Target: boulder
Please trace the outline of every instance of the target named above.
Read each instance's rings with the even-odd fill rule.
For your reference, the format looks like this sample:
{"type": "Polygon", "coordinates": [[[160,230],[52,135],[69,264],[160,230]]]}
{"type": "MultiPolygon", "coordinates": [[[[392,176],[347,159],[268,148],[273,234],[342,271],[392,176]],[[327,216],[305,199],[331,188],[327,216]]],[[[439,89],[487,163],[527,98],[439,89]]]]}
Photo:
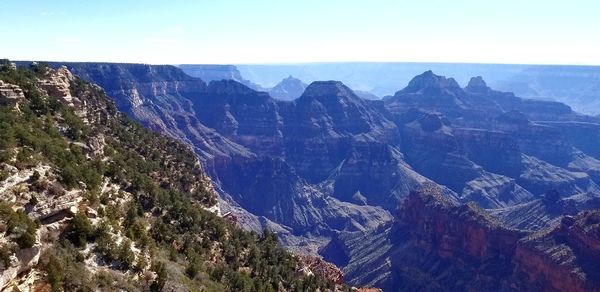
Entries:
{"type": "Polygon", "coordinates": [[[34,245],[33,247],[25,249],[19,250],[15,255],[11,257],[11,262],[10,266],[3,270],[0,274],[0,290],[2,290],[8,286],[19,274],[29,270],[38,264],[39,259],[41,254],[41,245],[34,245]]]}

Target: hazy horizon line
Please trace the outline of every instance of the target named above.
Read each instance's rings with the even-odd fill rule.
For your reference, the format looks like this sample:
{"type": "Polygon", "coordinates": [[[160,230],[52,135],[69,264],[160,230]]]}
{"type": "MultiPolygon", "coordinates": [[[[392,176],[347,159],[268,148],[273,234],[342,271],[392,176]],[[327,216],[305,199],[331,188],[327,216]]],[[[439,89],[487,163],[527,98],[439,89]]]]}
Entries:
{"type": "Polygon", "coordinates": [[[239,62],[223,63],[201,62],[177,63],[155,63],[147,62],[125,61],[79,61],[57,60],[38,60],[34,59],[26,60],[15,60],[8,58],[0,58],[1,59],[6,59],[12,62],[31,62],[54,63],[101,63],[124,64],[166,65],[178,66],[181,65],[215,65],[254,66],[277,66],[310,65],[344,64],[442,64],[465,65],[495,65],[518,66],[558,66],[581,67],[600,67],[600,64],[557,63],[519,63],[481,62],[449,61],[363,61],[321,61],[299,62],[239,62]]]}

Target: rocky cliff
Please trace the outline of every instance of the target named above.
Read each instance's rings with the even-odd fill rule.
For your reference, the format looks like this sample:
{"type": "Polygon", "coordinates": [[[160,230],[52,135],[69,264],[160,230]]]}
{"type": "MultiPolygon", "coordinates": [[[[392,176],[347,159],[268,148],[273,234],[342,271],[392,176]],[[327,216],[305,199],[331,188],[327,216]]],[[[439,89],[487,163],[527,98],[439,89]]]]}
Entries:
{"type": "Polygon", "coordinates": [[[23,100],[25,97],[21,88],[17,85],[6,83],[3,80],[0,84],[0,104],[7,106],[18,108],[18,103],[23,100]]]}
{"type": "Polygon", "coordinates": [[[471,204],[462,205],[450,199],[435,187],[427,186],[417,192],[413,192],[403,203],[394,222],[388,227],[364,233],[342,235],[334,242],[341,254],[333,255],[333,246],[324,248],[321,253],[343,260],[345,277],[351,282],[359,282],[381,287],[384,291],[413,290],[449,291],[460,290],[488,290],[498,291],[521,290],[550,291],[598,291],[597,258],[600,248],[597,237],[598,226],[597,211],[585,211],[575,216],[564,216],[558,225],[551,226],[534,233],[505,227],[501,222],[491,217],[483,210],[471,204]]]}
{"type": "Polygon", "coordinates": [[[550,289],[558,291],[600,291],[600,236],[600,211],[584,211],[574,216],[564,216],[559,223],[552,227],[533,234],[521,240],[515,251],[514,259],[515,265],[515,276],[518,281],[522,281],[528,289],[537,288],[550,289]]]}

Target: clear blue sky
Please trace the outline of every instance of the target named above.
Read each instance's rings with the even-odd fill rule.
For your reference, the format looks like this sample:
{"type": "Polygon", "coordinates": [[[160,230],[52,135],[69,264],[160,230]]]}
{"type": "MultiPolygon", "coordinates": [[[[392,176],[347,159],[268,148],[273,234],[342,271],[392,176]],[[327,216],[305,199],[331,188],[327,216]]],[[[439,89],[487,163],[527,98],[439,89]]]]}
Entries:
{"type": "Polygon", "coordinates": [[[456,0],[450,1],[354,0],[304,0],[300,1],[272,0],[229,0],[199,1],[159,0],[130,1],[2,0],[0,4],[0,58],[36,60],[139,62],[152,63],[274,63],[361,61],[401,61],[584,64],[600,64],[600,0],[456,0]]]}

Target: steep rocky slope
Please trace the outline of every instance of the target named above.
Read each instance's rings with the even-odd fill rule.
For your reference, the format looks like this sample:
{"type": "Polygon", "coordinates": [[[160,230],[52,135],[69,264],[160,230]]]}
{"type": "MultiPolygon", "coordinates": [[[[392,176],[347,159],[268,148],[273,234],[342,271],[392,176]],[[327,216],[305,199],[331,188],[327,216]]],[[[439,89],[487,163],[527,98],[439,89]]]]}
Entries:
{"type": "Polygon", "coordinates": [[[339,265],[345,265],[343,271],[350,282],[365,283],[381,287],[384,291],[413,290],[444,291],[467,290],[503,291],[516,290],[541,291],[598,291],[600,287],[598,280],[598,253],[600,249],[597,236],[599,211],[585,211],[575,216],[565,216],[556,224],[534,233],[507,228],[473,204],[462,205],[450,199],[435,186],[427,186],[417,192],[413,192],[403,203],[394,222],[388,226],[368,232],[341,235],[321,252],[326,256],[337,260],[339,265]]]}
{"type": "Polygon", "coordinates": [[[320,267],[291,255],[278,246],[275,234],[266,232],[261,235],[246,232],[222,218],[212,185],[192,151],[186,145],[151,132],[127,119],[98,86],[87,83],[76,77],[64,66],[53,70],[39,64],[17,70],[7,62],[0,64],[0,79],[3,86],[0,92],[0,213],[0,289],[8,291],[77,291],[81,290],[172,291],[315,290],[346,290],[337,277],[329,277],[320,267]]]}
{"type": "MultiPolygon", "coordinates": [[[[338,96],[336,84],[331,85],[332,92],[315,89],[323,100],[314,100],[313,94],[306,94],[293,103],[281,103],[270,98],[268,94],[254,91],[234,81],[210,82],[206,94],[193,99],[194,109],[201,122],[233,142],[253,151],[252,157],[232,157],[215,166],[215,172],[224,189],[240,206],[254,214],[262,216],[291,228],[296,235],[309,232],[326,233],[339,228],[362,229],[390,219],[389,213],[377,207],[357,205],[341,201],[331,196],[331,185],[317,184],[330,175],[333,168],[340,164],[350,147],[355,133],[372,131],[367,124],[356,130],[347,115],[339,106],[340,99],[349,98],[344,95],[338,96]],[[313,124],[308,123],[312,116],[329,115],[322,123],[313,124]],[[323,133],[331,133],[338,132],[337,137],[323,137],[323,133]],[[313,107],[321,108],[318,112],[313,112],[313,107]],[[254,199],[261,196],[260,203],[254,199]],[[300,112],[298,107],[306,107],[300,112]],[[299,112],[304,116],[297,116],[299,112]]],[[[358,110],[364,106],[362,100],[352,96],[358,110]]],[[[352,93],[346,87],[344,94],[352,93]]]]}
{"type": "Polygon", "coordinates": [[[515,251],[514,263],[516,263],[515,272],[517,279],[527,283],[528,288],[546,287],[561,291],[600,291],[600,239],[599,235],[600,225],[600,210],[582,212],[575,216],[565,216],[556,226],[531,235],[521,240],[515,251]]]}
{"type": "MultiPolygon", "coordinates": [[[[298,170],[290,167],[285,159],[274,159],[289,148],[296,147],[293,135],[288,134],[289,138],[283,139],[284,132],[305,130],[293,126],[282,127],[285,108],[296,107],[291,103],[281,103],[271,99],[268,95],[256,92],[234,81],[214,81],[207,85],[197,78],[194,82],[185,82],[173,77],[181,73],[172,72],[163,75],[156,84],[147,83],[145,78],[130,77],[130,87],[135,88],[143,104],[137,107],[130,97],[119,96],[121,89],[110,82],[113,77],[103,77],[93,73],[103,71],[111,72],[128,71],[122,76],[128,76],[137,72],[160,72],[167,69],[177,71],[176,67],[160,66],[110,64],[111,69],[103,69],[104,63],[95,67],[91,64],[70,63],[66,64],[71,70],[100,84],[122,102],[118,104],[133,117],[149,127],[193,145],[207,171],[213,178],[217,189],[225,201],[224,210],[233,210],[245,226],[259,230],[266,226],[273,226],[272,222],[292,224],[295,228],[285,225],[275,228],[283,234],[290,232],[302,234],[312,229],[319,233],[338,228],[362,229],[391,219],[389,213],[381,208],[343,202],[328,195],[332,190],[332,183],[315,184],[302,175],[298,176],[298,170]],[[264,184],[254,184],[257,188],[248,188],[237,183],[245,177],[250,181],[257,171],[264,174],[264,184]],[[251,214],[242,208],[251,209],[255,196],[267,196],[265,202],[274,202],[265,205],[251,214]],[[291,217],[275,210],[281,206],[291,206],[297,215],[291,217]],[[279,181],[283,184],[276,188],[270,183],[279,181]],[[162,85],[166,90],[151,90],[162,85]],[[276,169],[268,165],[280,165],[276,169]],[[272,190],[265,194],[264,189],[272,190]]],[[[348,149],[347,138],[340,137],[335,140],[339,146],[348,149]]],[[[320,156],[333,154],[337,149],[318,148],[314,151],[327,151],[320,156]]],[[[353,95],[352,99],[363,107],[365,103],[353,95]]],[[[343,159],[336,158],[328,167],[339,164],[343,159]]],[[[313,145],[326,145],[319,139],[314,139],[313,145]]],[[[306,165],[302,171],[309,174],[312,165],[306,165]]],[[[307,156],[298,152],[298,162],[307,156]]],[[[333,169],[322,169],[322,176],[333,169]]],[[[320,163],[316,156],[313,163],[320,163]]]]}
{"type": "Polygon", "coordinates": [[[465,89],[458,87],[455,81],[434,74],[429,71],[414,78],[408,86],[385,101],[393,120],[402,125],[406,160],[416,170],[466,197],[473,197],[473,187],[480,186],[476,192],[481,198],[471,198],[485,207],[500,206],[527,201],[551,189],[557,189],[563,195],[586,193],[596,197],[598,187],[592,178],[595,174],[595,155],[590,146],[599,144],[598,140],[592,138],[598,122],[596,118],[577,114],[564,105],[555,103],[523,100],[509,93],[498,92],[487,87],[481,78],[473,78],[465,89]],[[580,139],[576,145],[562,127],[578,125],[578,131],[589,131],[592,137],[580,139]],[[485,189],[495,184],[495,190],[491,193],[485,189]],[[581,168],[576,167],[580,162],[585,166],[581,168]]]}

